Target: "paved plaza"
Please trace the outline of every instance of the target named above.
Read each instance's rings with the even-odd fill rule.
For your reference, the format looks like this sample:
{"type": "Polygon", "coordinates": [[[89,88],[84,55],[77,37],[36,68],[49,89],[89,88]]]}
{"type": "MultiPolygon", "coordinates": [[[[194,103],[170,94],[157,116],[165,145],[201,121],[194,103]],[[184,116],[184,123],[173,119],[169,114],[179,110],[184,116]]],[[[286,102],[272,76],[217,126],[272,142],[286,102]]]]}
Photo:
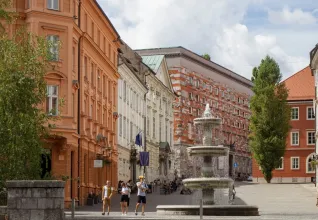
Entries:
{"type": "MultiPolygon", "coordinates": [[[[238,220],[287,220],[309,220],[318,219],[318,207],[316,207],[316,191],[313,184],[262,184],[246,183],[237,183],[236,186],[237,197],[235,203],[238,204],[242,204],[255,205],[259,207],[260,216],[250,217],[240,216],[242,217],[233,217],[229,216],[225,217],[213,216],[204,216],[203,219],[238,220]]],[[[101,209],[102,205],[98,204],[94,206],[90,206],[80,207],[76,212],[76,219],[88,220],[91,219],[160,219],[200,219],[199,216],[160,216],[156,214],[156,205],[163,205],[190,204],[191,195],[180,195],[180,193],[175,193],[168,195],[159,195],[158,191],[152,194],[148,194],[147,201],[146,216],[135,216],[133,212],[136,201],[136,195],[133,193],[131,200],[131,204],[129,208],[130,213],[126,216],[121,216],[119,204],[120,195],[115,195],[112,201],[112,213],[108,216],[101,216],[101,209]]],[[[67,216],[67,219],[70,219],[70,212],[66,212],[67,216]]]]}

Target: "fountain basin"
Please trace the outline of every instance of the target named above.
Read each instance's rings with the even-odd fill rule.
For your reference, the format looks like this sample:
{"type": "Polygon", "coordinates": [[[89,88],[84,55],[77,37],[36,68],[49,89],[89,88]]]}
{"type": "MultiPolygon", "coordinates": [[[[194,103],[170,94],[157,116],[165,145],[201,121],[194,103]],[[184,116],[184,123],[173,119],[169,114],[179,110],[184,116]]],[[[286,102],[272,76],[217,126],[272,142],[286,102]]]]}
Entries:
{"type": "Polygon", "coordinates": [[[210,117],[208,118],[195,118],[193,121],[195,125],[199,125],[200,124],[204,125],[207,124],[213,126],[211,127],[216,126],[220,125],[222,120],[220,119],[222,118],[214,118],[210,117]]]}
{"type": "Polygon", "coordinates": [[[185,179],[182,181],[184,185],[188,188],[193,189],[216,189],[229,188],[232,186],[233,182],[233,180],[229,178],[225,178],[209,177],[201,177],[199,178],[191,178],[185,179]]]}
{"type": "Polygon", "coordinates": [[[188,147],[187,149],[189,156],[227,156],[229,151],[229,148],[222,145],[217,145],[219,146],[200,146],[188,147]]]}
{"type": "MultiPolygon", "coordinates": [[[[203,215],[208,216],[259,216],[258,208],[257,206],[241,205],[204,205],[203,208],[203,215]]],[[[157,214],[162,215],[200,215],[200,206],[198,205],[160,205],[156,207],[157,211],[157,214]]]]}

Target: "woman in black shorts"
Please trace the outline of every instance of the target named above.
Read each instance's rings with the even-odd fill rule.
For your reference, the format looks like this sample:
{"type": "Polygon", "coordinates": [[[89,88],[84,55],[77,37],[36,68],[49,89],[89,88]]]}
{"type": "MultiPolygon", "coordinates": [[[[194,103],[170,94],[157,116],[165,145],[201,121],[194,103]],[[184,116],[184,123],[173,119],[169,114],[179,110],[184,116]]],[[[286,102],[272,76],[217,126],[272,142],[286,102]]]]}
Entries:
{"type": "Polygon", "coordinates": [[[121,198],[121,203],[122,215],[127,215],[128,208],[127,207],[127,203],[129,198],[128,196],[129,192],[129,188],[127,186],[125,182],[122,182],[121,187],[122,185],[121,195],[122,193],[121,198]]]}

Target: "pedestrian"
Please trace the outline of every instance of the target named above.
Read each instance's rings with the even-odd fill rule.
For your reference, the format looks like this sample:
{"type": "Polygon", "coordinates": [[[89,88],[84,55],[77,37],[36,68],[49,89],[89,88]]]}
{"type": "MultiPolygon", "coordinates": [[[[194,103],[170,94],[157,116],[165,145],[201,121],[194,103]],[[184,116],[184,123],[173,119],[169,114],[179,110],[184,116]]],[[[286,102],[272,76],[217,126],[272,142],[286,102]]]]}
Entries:
{"type": "Polygon", "coordinates": [[[127,186],[129,190],[128,197],[127,207],[129,207],[130,199],[132,188],[132,180],[130,180],[127,182],[127,186]]]}
{"type": "Polygon", "coordinates": [[[137,194],[138,198],[137,205],[136,203],[135,215],[138,215],[138,209],[141,203],[142,205],[142,216],[146,215],[144,214],[146,202],[146,192],[148,188],[147,184],[144,181],[144,176],[139,176],[139,182],[137,182],[137,186],[138,190],[137,194]]]}
{"type": "Polygon", "coordinates": [[[109,215],[110,211],[111,199],[114,189],[115,188],[111,187],[111,184],[109,180],[107,180],[106,183],[107,184],[103,186],[102,193],[103,206],[103,210],[102,215],[105,215],[105,209],[107,205],[108,210],[107,215],[109,215]]]}
{"type": "Polygon", "coordinates": [[[124,181],[123,183],[122,181],[121,189],[122,187],[121,194],[121,200],[120,204],[121,204],[122,215],[127,215],[127,211],[128,211],[127,205],[128,199],[129,189],[124,181]]]}

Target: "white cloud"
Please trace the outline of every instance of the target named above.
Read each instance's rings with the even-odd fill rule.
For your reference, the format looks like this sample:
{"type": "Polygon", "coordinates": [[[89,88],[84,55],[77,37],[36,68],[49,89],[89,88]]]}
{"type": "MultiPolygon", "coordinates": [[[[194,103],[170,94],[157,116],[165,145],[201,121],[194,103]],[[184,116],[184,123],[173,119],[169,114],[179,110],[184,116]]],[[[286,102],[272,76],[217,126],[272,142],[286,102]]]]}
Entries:
{"type": "Polygon", "coordinates": [[[182,0],[163,0],[159,1],[139,0],[99,0],[99,2],[123,39],[134,49],[141,48],[161,47],[182,46],[199,54],[209,53],[213,61],[230,69],[250,79],[253,66],[259,65],[260,61],[268,54],[273,57],[279,62],[282,72],[287,76],[301,69],[309,63],[308,59],[300,56],[290,56],[281,48],[274,34],[269,35],[267,34],[251,33],[246,25],[242,24],[249,5],[261,2],[257,0],[223,0],[221,1],[201,0],[199,4],[198,1],[182,0]]]}
{"type": "Polygon", "coordinates": [[[317,18],[313,15],[314,13],[309,12],[305,12],[301,9],[294,9],[293,11],[288,8],[289,7],[284,7],[281,11],[277,11],[269,10],[268,13],[268,18],[271,23],[276,24],[296,24],[301,25],[314,24],[317,22],[317,18]]]}

